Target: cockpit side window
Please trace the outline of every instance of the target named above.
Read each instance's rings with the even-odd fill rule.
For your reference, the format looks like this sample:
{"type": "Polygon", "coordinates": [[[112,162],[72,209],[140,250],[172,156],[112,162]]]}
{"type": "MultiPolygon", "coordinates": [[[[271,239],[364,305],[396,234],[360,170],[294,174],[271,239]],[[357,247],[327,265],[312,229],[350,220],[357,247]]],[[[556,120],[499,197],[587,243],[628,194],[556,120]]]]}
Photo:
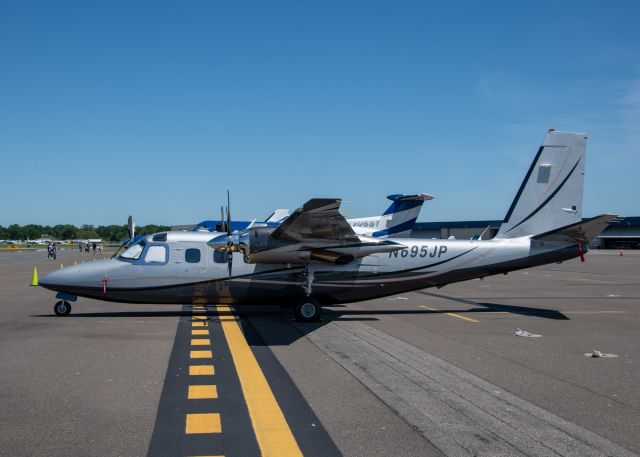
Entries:
{"type": "Polygon", "coordinates": [[[135,260],[139,259],[144,249],[146,243],[144,240],[132,245],[123,252],[119,257],[126,259],[130,259],[135,260]]]}
{"type": "Polygon", "coordinates": [[[190,248],[185,250],[185,261],[188,263],[198,263],[200,262],[201,254],[199,249],[194,248],[190,248]]]}
{"type": "Polygon", "coordinates": [[[162,263],[166,262],[166,258],[167,250],[165,246],[159,245],[153,245],[148,248],[144,258],[144,262],[147,263],[155,262],[162,263]]]}

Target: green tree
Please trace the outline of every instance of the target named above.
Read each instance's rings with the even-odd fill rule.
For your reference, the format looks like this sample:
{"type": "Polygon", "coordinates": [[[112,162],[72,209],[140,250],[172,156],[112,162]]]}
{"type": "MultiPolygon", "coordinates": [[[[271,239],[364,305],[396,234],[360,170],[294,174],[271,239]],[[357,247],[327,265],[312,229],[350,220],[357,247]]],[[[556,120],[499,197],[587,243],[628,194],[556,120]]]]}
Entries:
{"type": "Polygon", "coordinates": [[[83,224],[79,230],[78,231],[78,238],[98,238],[99,236],[97,232],[96,231],[94,226],[89,224],[83,224]]]}

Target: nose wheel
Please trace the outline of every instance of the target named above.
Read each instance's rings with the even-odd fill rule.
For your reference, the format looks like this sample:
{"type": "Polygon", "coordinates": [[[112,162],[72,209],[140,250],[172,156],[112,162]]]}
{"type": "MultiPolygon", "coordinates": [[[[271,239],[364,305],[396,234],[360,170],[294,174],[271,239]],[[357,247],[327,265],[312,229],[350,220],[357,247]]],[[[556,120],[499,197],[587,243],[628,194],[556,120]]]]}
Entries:
{"type": "Polygon", "coordinates": [[[57,302],[54,306],[54,313],[58,316],[66,316],[70,314],[71,310],[71,306],[69,302],[62,300],[57,302]]]}
{"type": "Polygon", "coordinates": [[[321,307],[319,303],[315,300],[308,297],[295,304],[294,312],[294,316],[296,321],[303,322],[312,322],[321,320],[321,307]]]}

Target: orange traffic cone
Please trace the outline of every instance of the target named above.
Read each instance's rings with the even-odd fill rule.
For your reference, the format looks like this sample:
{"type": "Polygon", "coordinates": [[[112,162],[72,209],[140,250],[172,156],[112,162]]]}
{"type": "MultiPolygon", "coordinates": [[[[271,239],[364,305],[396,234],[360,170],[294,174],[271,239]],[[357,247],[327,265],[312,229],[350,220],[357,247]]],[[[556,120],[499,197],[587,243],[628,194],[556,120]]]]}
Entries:
{"type": "Polygon", "coordinates": [[[38,275],[36,267],[34,266],[32,279],[31,286],[37,286],[39,285],[38,280],[38,275]]]}

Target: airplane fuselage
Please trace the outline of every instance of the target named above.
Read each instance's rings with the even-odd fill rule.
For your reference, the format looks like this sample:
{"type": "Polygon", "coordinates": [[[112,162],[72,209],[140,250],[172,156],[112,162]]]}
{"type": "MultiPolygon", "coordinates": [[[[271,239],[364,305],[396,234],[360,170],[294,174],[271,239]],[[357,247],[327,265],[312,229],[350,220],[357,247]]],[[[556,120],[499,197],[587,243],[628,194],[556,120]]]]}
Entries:
{"type": "MultiPolygon", "coordinates": [[[[150,235],[138,259],[107,259],[66,268],[49,275],[40,282],[45,287],[74,296],[80,296],[109,301],[140,303],[166,303],[179,304],[197,302],[247,304],[292,304],[304,298],[305,266],[298,264],[278,264],[246,263],[241,252],[234,252],[230,280],[225,253],[216,252],[202,240],[196,239],[172,242],[155,242],[150,235]],[[157,252],[166,252],[163,258],[147,261],[147,255],[154,245],[157,252]]],[[[539,243],[527,237],[486,240],[430,240],[401,238],[395,241],[407,247],[395,252],[372,254],[343,265],[315,262],[309,264],[309,271],[313,273],[313,297],[325,305],[366,300],[429,287],[440,287],[450,283],[502,273],[543,264],[563,261],[580,255],[577,246],[565,242],[539,243]]]]}

